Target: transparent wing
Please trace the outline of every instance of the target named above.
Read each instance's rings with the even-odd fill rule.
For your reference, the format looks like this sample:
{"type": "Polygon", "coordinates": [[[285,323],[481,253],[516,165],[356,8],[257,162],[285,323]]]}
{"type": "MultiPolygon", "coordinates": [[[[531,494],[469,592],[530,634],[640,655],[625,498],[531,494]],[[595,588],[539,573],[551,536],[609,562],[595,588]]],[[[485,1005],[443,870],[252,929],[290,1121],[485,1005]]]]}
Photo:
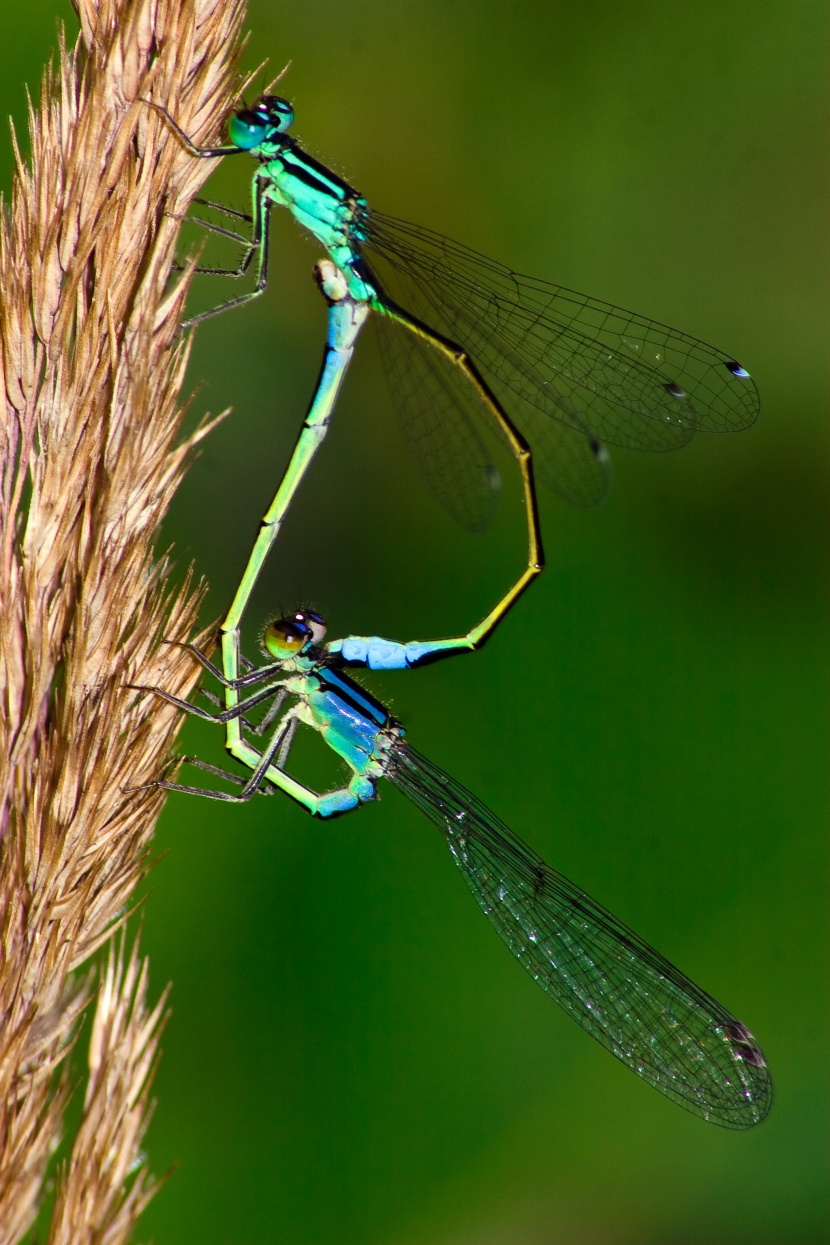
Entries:
{"type": "Polygon", "coordinates": [[[530,409],[610,443],[640,450],[670,450],[684,445],[696,431],[733,432],[749,427],[759,412],[758,392],[750,376],[732,357],[684,333],[590,297],[520,274],[436,233],[367,209],[362,224],[363,246],[373,254],[372,265],[389,296],[468,350],[529,440],[544,474],[556,476],[556,454],[548,448],[545,421],[532,424],[530,409]]]}
{"type": "MultiPolygon", "coordinates": [[[[483,531],[495,514],[500,481],[486,444],[485,429],[500,443],[505,444],[495,420],[471,383],[446,357],[397,323],[392,316],[374,316],[389,384],[407,443],[437,500],[456,522],[469,531],[483,531]]],[[[561,423],[553,424],[533,409],[529,416],[547,426],[547,446],[556,462],[555,478],[549,482],[568,503],[584,508],[594,508],[606,498],[611,474],[607,455],[587,433],[561,423]]]]}
{"type": "Polygon", "coordinates": [[[750,1032],[729,1012],[599,904],[551,868],[471,794],[405,743],[392,750],[387,777],[437,825],[475,898],[505,943],[538,984],[586,1031],[648,1083],[685,1108],[711,1122],[733,1129],[749,1128],[767,1116],[773,1092],[764,1057],[750,1032]]]}
{"type": "Polygon", "coordinates": [[[489,414],[472,386],[443,355],[422,345],[420,341],[385,316],[374,316],[389,385],[407,443],[437,501],[461,527],[473,532],[485,530],[494,517],[501,482],[480,433],[482,415],[489,414]]]}

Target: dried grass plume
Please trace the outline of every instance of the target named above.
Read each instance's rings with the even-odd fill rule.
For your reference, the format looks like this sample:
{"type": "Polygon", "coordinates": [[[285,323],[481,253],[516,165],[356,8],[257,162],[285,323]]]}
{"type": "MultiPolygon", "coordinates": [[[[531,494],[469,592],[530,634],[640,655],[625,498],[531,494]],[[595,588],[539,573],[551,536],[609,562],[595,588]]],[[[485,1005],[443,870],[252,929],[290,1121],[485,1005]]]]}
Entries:
{"type": "MultiPolygon", "coordinates": [[[[181,445],[179,394],[188,353],[178,331],[188,278],[168,285],[178,222],[212,166],[185,153],[158,117],[135,97],[152,95],[202,141],[214,139],[236,93],[236,61],[244,0],[77,0],[82,35],[74,52],[61,48],[57,69],[45,72],[39,104],[29,110],[31,158],[16,153],[16,177],[0,230],[0,730],[0,1245],[19,1241],[37,1215],[48,1162],[60,1139],[68,1085],[65,1058],[95,982],[83,966],[123,919],[146,865],[146,849],[163,799],[159,793],[125,794],[124,789],[153,779],[164,766],[178,724],[176,712],[124,689],[128,680],[160,684],[186,696],[196,672],[177,650],[158,645],[161,635],[184,639],[194,625],[198,591],[170,589],[150,543],[203,428],[181,445]]],[[[83,1122],[59,1178],[49,1242],[125,1242],[154,1187],[139,1154],[161,1011],[146,1003],[147,969],[122,948],[111,957],[97,995],[83,1122]]]]}

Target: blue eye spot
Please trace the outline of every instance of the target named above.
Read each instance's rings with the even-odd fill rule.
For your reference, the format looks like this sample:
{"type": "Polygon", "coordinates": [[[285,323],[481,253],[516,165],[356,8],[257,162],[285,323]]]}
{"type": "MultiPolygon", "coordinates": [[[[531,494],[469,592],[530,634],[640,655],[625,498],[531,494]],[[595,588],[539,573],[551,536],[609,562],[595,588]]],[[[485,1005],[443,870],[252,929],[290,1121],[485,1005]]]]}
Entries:
{"type": "Polygon", "coordinates": [[[744,379],[750,378],[750,374],[736,361],[730,361],[725,364],[727,369],[734,377],[744,379]]]}
{"type": "Polygon", "coordinates": [[[279,98],[275,98],[272,113],[272,122],[278,126],[280,133],[288,130],[293,123],[294,119],[294,109],[286,100],[279,98]]]}
{"type": "Polygon", "coordinates": [[[282,97],[265,95],[256,102],[253,112],[267,129],[269,139],[275,134],[283,133],[289,129],[294,119],[294,110],[291,104],[282,97]]]}
{"type": "Polygon", "coordinates": [[[686,393],[676,382],[667,382],[664,386],[667,393],[677,398],[683,398],[688,397],[686,393]]]}

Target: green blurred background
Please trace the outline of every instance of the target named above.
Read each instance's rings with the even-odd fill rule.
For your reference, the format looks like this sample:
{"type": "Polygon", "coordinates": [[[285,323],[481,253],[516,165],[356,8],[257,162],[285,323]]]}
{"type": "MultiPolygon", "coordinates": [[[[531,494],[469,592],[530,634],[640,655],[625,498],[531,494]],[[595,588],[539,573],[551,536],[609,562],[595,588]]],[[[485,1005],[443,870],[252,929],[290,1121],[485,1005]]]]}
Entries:
{"type": "MultiPolygon", "coordinates": [[[[641,1084],[568,1021],[514,964],[475,907],[435,831],[393,791],[358,815],[321,826],[280,797],[236,809],[173,797],[162,820],[143,933],[155,989],[175,982],[148,1148],[154,1170],[178,1168],[146,1216],[142,1238],[185,1245],[343,1245],[819,1242],[827,1239],[824,1160],[828,1049],[826,1015],[827,671],[827,4],[698,0],[696,4],[454,0],[254,0],[248,64],[294,62],[282,88],[297,106],[296,135],[385,211],[437,228],[517,267],[652,315],[732,351],[758,378],[765,410],[753,431],[660,458],[614,452],[615,492],[603,511],[585,515],[542,497],[549,569],[483,653],[468,660],[372,679],[418,747],[475,791],[552,862],[629,922],[744,1019],[765,1047],[777,1088],[772,1117],[750,1134],[729,1134],[690,1117],[641,1084]]],[[[368,333],[323,453],[292,514],[253,611],[248,649],[266,612],[303,602],[326,612],[334,635],[376,633],[406,639],[466,629],[507,585],[524,556],[515,482],[509,478],[500,519],[484,539],[457,533],[433,504],[406,452],[368,333]]],[[[277,213],[270,289],[260,304],[201,327],[190,372],[198,411],[235,407],[192,469],[164,533],[211,581],[207,618],[226,605],[310,393],[321,350],[324,314],[307,276],[317,252],[277,213]]],[[[4,14],[0,111],[24,118],[24,80],[34,87],[55,34],[55,1],[4,14]]],[[[219,169],[209,193],[242,207],[253,165],[241,159],[219,169]]],[[[217,732],[188,725],[184,744],[220,762],[217,732]]],[[[224,294],[205,278],[195,297],[208,305],[224,294]]],[[[307,773],[317,774],[314,748],[302,749],[307,773]]]]}

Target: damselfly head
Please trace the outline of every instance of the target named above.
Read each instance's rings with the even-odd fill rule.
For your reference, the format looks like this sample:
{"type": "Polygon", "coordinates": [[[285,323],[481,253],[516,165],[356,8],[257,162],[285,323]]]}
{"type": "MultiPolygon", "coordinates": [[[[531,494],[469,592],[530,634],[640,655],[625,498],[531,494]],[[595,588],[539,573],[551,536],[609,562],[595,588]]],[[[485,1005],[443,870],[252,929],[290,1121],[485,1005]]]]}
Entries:
{"type": "Polygon", "coordinates": [[[243,150],[252,150],[282,134],[290,127],[294,119],[294,111],[292,105],[282,97],[270,95],[263,95],[249,108],[240,109],[229,121],[229,135],[232,143],[243,150]]]}
{"type": "Polygon", "coordinates": [[[273,620],[267,624],[262,634],[261,641],[266,652],[278,661],[287,661],[303,653],[305,649],[321,642],[326,634],[326,623],[322,616],[310,610],[294,612],[286,616],[273,620]]]}

